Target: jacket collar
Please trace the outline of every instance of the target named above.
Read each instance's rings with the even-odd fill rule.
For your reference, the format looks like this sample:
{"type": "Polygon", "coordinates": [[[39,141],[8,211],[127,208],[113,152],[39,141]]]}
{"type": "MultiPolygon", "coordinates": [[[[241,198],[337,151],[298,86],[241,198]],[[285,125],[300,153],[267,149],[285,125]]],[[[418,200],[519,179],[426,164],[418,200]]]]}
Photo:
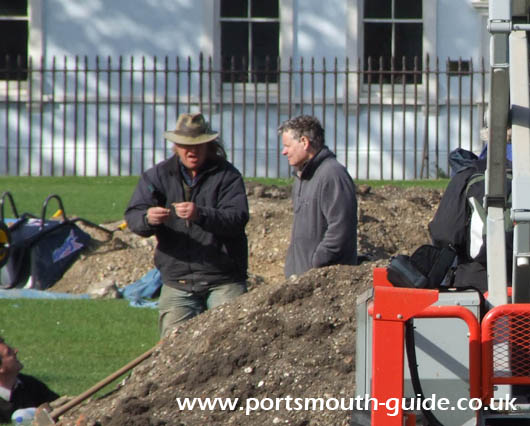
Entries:
{"type": "Polygon", "coordinates": [[[8,388],[1,386],[0,387],[0,399],[2,399],[9,402],[13,393],[14,390],[18,387],[22,385],[22,382],[19,377],[17,377],[16,382],[12,389],[8,389],[8,388]]]}
{"type": "Polygon", "coordinates": [[[301,171],[299,175],[299,179],[311,179],[311,178],[316,170],[322,163],[325,159],[336,156],[330,151],[328,147],[324,145],[317,153],[313,158],[308,161],[301,171]]]}
{"type": "MultiPolygon", "coordinates": [[[[167,171],[169,175],[178,177],[179,179],[182,178],[182,173],[180,169],[180,161],[178,155],[174,154],[173,156],[167,159],[164,166],[167,171]]],[[[201,177],[212,172],[220,167],[222,160],[213,160],[209,159],[205,164],[199,175],[201,177]]]]}

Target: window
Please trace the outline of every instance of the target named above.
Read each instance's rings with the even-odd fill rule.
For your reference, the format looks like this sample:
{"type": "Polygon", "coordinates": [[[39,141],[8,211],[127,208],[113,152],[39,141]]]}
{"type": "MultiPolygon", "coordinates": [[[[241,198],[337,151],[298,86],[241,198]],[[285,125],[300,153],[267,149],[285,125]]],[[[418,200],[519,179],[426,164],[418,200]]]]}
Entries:
{"type": "Polygon", "coordinates": [[[421,72],[413,73],[414,69],[421,71],[423,54],[423,15],[422,0],[364,0],[364,14],[363,18],[364,32],[364,69],[368,70],[369,66],[374,73],[365,75],[365,83],[391,83],[403,82],[404,77],[406,84],[421,83],[422,77],[421,72]],[[394,73],[390,72],[393,67],[394,73]]]}
{"type": "Polygon", "coordinates": [[[0,80],[27,80],[28,53],[29,29],[28,0],[0,0],[0,80]]]}
{"type": "Polygon", "coordinates": [[[246,82],[261,83],[268,82],[273,83],[277,82],[277,59],[279,55],[280,41],[279,0],[221,0],[220,7],[221,39],[221,65],[223,73],[222,82],[246,82]]]}

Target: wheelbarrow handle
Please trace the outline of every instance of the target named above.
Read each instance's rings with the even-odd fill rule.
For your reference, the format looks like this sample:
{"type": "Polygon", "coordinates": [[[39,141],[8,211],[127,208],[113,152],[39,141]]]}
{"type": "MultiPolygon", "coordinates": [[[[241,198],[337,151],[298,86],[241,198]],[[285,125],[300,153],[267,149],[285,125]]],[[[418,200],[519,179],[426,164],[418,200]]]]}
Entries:
{"type": "Polygon", "coordinates": [[[0,198],[0,222],[4,222],[5,218],[4,213],[4,203],[6,198],[9,200],[11,207],[13,213],[16,219],[20,218],[12,195],[9,191],[4,191],[6,192],[3,192],[0,198]]]}
{"type": "Polygon", "coordinates": [[[48,204],[51,199],[56,199],[58,203],[62,218],[62,221],[65,222],[67,221],[65,210],[61,199],[58,194],[52,194],[47,197],[43,203],[41,214],[41,230],[44,226],[46,215],[46,211],[48,204]]]}

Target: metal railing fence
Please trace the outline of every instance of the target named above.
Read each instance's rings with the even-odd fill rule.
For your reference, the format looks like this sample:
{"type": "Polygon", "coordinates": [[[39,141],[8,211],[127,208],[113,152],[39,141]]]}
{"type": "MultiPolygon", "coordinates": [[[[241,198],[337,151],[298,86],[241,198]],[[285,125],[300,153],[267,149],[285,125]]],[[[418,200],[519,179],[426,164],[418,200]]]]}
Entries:
{"type": "Polygon", "coordinates": [[[105,58],[84,56],[34,60],[29,58],[27,68],[17,67],[8,58],[6,68],[0,70],[0,175],[137,175],[171,154],[161,134],[174,126],[179,113],[202,110],[214,129],[219,130],[229,158],[245,176],[286,177],[291,171],[281,155],[281,142],[275,130],[282,121],[294,115],[309,114],[317,116],[325,127],[327,144],[356,179],[413,179],[446,176],[449,172],[448,155],[456,146],[478,152],[483,144],[480,135],[486,103],[487,72],[482,59],[476,68],[472,60],[443,61],[426,58],[407,71],[403,61],[392,60],[387,68],[383,69],[381,60],[368,60],[364,67],[359,60],[321,58],[275,59],[275,69],[248,70],[246,62],[233,59],[229,70],[216,68],[212,58],[105,58]]]}

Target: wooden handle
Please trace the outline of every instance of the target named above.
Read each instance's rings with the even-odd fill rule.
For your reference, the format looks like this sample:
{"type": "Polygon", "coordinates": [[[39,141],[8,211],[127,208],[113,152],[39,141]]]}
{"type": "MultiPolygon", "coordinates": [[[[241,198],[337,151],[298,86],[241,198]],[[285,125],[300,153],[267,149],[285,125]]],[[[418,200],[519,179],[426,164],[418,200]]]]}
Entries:
{"type": "Polygon", "coordinates": [[[84,392],[67,403],[57,408],[50,413],[50,417],[55,421],[60,416],[73,407],[77,405],[95,393],[99,390],[119,377],[146,359],[157,349],[159,345],[157,345],[150,349],[118,370],[113,373],[96,384],[84,392]]]}

